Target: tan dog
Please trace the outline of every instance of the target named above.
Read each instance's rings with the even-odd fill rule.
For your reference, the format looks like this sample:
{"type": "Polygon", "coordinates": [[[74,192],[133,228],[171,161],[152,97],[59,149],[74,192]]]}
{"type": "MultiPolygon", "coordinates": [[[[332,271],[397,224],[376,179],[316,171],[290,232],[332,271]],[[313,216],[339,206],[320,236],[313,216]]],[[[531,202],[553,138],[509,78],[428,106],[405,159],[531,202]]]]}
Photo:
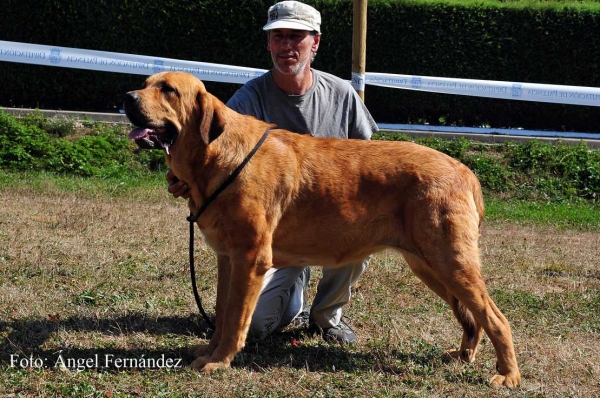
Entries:
{"type": "MultiPolygon", "coordinates": [[[[269,268],[309,264],[333,266],[361,261],[369,255],[386,248],[395,248],[403,255],[411,269],[423,282],[450,305],[464,331],[460,350],[447,353],[455,358],[472,363],[484,330],[496,350],[498,374],[490,380],[493,385],[515,386],[521,382],[509,324],[490,297],[480,272],[478,241],[484,208],[480,184],[474,174],[461,163],[437,151],[412,143],[316,138],[273,128],[267,139],[234,182],[222,192],[197,221],[207,243],[215,250],[218,260],[218,281],[216,311],[216,330],[208,345],[195,346],[192,367],[207,373],[227,366],[244,346],[251,319],[261,288],[264,274],[269,268]]],[[[254,148],[269,125],[252,117],[238,114],[207,92],[201,81],[187,73],[159,73],[148,78],[142,90],[128,92],[125,98],[125,111],[131,122],[138,127],[130,135],[142,148],[164,148],[168,165],[180,179],[190,186],[189,208],[194,213],[254,148]]]]}

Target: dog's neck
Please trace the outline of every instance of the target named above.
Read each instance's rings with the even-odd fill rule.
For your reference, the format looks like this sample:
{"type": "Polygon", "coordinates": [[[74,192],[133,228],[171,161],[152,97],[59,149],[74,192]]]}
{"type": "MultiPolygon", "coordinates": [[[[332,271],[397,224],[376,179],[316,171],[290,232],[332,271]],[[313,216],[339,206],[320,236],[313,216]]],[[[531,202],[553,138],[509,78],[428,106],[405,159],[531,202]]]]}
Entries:
{"type": "Polygon", "coordinates": [[[268,124],[249,116],[242,115],[222,105],[219,116],[221,120],[223,130],[219,136],[207,145],[196,138],[193,143],[186,143],[189,159],[176,158],[174,152],[171,158],[171,164],[169,165],[176,175],[190,187],[191,198],[190,205],[191,210],[195,211],[218,187],[244,160],[260,139],[264,131],[268,128],[268,124]]]}

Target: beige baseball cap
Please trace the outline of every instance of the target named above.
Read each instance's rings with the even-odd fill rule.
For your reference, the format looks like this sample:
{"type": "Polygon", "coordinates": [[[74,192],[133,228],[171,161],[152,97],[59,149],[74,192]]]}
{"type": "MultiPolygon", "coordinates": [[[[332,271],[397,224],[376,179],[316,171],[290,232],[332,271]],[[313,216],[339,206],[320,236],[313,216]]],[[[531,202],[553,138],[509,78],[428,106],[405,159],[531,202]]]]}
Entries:
{"type": "Polygon", "coordinates": [[[275,4],[268,9],[268,21],[262,30],[283,29],[290,29],[316,31],[320,34],[321,15],[316,9],[306,4],[296,1],[283,1],[275,4]]]}

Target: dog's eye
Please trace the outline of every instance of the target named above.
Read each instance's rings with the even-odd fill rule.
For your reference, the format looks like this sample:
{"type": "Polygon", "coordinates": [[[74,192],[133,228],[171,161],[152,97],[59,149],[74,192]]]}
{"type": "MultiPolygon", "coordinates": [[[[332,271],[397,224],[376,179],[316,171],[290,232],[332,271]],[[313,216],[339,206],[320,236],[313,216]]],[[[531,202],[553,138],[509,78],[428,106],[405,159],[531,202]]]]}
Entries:
{"type": "Polygon", "coordinates": [[[176,89],[171,86],[167,84],[165,84],[161,87],[161,91],[166,94],[171,94],[178,95],[178,93],[176,89]]]}

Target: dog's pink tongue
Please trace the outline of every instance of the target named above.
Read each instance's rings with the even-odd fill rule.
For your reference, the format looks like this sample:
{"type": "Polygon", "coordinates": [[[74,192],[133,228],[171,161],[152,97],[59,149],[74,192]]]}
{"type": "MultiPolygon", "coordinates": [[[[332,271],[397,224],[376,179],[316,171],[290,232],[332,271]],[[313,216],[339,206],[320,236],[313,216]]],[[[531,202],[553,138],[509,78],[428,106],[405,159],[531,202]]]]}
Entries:
{"type": "Polygon", "coordinates": [[[153,130],[148,128],[143,127],[137,128],[136,128],[131,131],[128,136],[128,138],[133,140],[137,139],[140,139],[145,137],[149,134],[148,133],[152,131],[153,130]]]}

